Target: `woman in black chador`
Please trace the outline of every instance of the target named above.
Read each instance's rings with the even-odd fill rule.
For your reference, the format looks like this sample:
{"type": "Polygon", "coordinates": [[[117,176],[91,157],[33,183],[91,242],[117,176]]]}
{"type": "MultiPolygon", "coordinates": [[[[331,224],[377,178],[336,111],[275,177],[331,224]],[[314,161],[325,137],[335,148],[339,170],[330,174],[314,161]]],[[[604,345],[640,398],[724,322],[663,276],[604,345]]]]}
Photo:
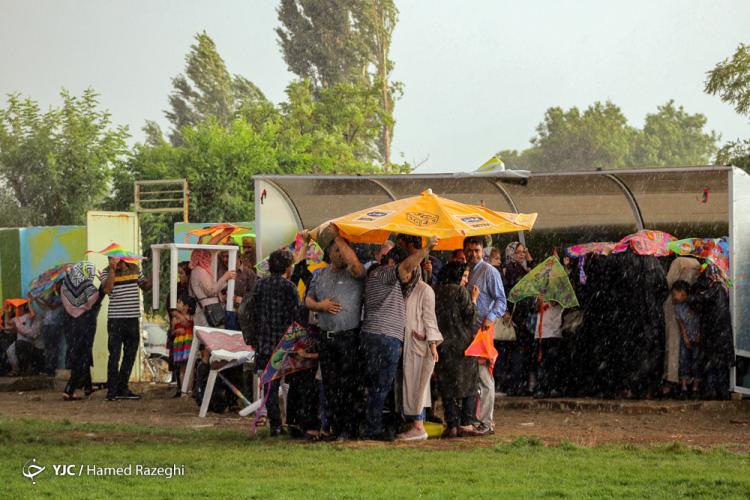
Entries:
{"type": "Polygon", "coordinates": [[[628,250],[622,253],[605,256],[593,256],[587,264],[588,278],[583,295],[584,309],[584,322],[580,338],[575,341],[576,358],[580,367],[580,390],[586,394],[601,397],[647,397],[660,383],[664,351],[664,328],[663,303],[668,293],[665,273],[657,258],[652,256],[640,256],[628,250]]]}
{"type": "Polygon", "coordinates": [[[725,284],[717,268],[710,264],[699,277],[690,296],[691,306],[699,313],[701,326],[701,345],[706,363],[704,380],[702,385],[705,399],[730,399],[729,369],[734,365],[735,358],[728,292],[725,284]]]}

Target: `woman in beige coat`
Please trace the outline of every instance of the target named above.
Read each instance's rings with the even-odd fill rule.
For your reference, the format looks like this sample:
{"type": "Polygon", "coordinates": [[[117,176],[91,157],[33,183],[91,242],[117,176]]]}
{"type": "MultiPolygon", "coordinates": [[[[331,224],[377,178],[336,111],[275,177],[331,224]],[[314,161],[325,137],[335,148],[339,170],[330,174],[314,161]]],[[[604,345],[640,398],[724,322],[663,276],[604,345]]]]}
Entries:
{"type": "Polygon", "coordinates": [[[420,279],[406,300],[406,323],[403,350],[403,361],[402,398],[403,414],[409,419],[413,420],[413,427],[408,431],[397,436],[399,440],[412,441],[428,439],[423,423],[426,415],[425,408],[431,406],[430,381],[435,364],[438,360],[437,345],[441,343],[443,338],[438,328],[435,312],[435,294],[431,287],[420,279]]]}

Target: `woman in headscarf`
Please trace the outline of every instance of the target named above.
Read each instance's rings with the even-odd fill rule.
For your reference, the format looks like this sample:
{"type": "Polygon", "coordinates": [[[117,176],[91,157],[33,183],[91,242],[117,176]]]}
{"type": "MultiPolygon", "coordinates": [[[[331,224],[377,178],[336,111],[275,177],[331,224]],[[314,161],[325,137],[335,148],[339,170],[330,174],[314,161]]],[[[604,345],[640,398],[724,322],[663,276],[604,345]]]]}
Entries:
{"type": "Polygon", "coordinates": [[[195,314],[193,318],[195,326],[210,326],[207,321],[204,311],[204,307],[213,304],[220,303],[219,294],[226,287],[228,280],[236,278],[236,271],[232,270],[227,271],[217,280],[214,275],[212,268],[212,259],[209,251],[201,249],[192,250],[190,264],[189,292],[192,297],[196,298],[198,305],[195,314]]]}
{"type": "Polygon", "coordinates": [[[690,298],[691,304],[697,311],[700,317],[701,329],[701,347],[704,353],[706,362],[703,387],[703,398],[708,399],[716,399],[725,400],[730,398],[730,382],[729,377],[730,369],[735,363],[735,354],[728,292],[725,274],[713,264],[708,263],[704,271],[698,278],[690,298]]]}
{"type": "Polygon", "coordinates": [[[476,401],[479,382],[478,364],[474,358],[465,356],[464,352],[473,341],[472,328],[476,315],[476,303],[480,290],[475,286],[470,295],[466,288],[469,273],[469,269],[465,263],[457,262],[450,262],[443,267],[440,274],[435,298],[438,328],[443,337],[443,341],[439,348],[440,368],[438,375],[440,379],[440,390],[445,412],[445,419],[448,427],[444,437],[455,437],[459,435],[476,435],[473,425],[476,419],[476,401]]]}
{"type": "Polygon", "coordinates": [[[66,313],[66,323],[65,334],[68,347],[68,362],[71,372],[69,381],[64,390],[63,399],[68,400],[76,400],[75,391],[81,388],[87,388],[86,392],[90,394],[90,368],[93,364],[92,350],[99,310],[104,296],[93,282],[96,270],[94,264],[84,261],[76,264],[65,274],[61,288],[61,296],[62,304],[66,313]]]}
{"type": "MultiPolygon", "coordinates": [[[[404,416],[413,421],[413,427],[407,432],[397,435],[397,439],[408,441],[424,440],[428,437],[423,424],[426,417],[426,408],[431,406],[430,380],[438,358],[437,346],[442,342],[443,338],[438,328],[435,312],[435,295],[433,290],[425,281],[420,279],[411,291],[406,300],[406,324],[405,328],[402,361],[402,403],[404,416]]],[[[424,262],[430,262],[428,258],[424,262]]]]}
{"type": "MultiPolygon", "coordinates": [[[[665,350],[662,395],[669,394],[680,380],[678,372],[679,364],[679,350],[681,335],[674,310],[674,302],[670,293],[663,305],[665,321],[665,350]]],[[[695,283],[700,273],[701,263],[693,257],[677,257],[671,264],[666,277],[667,285],[670,289],[675,282],[684,281],[691,285],[695,283]]]]}
{"type": "MultiPolygon", "coordinates": [[[[535,303],[533,299],[526,299],[518,303],[503,316],[503,321],[515,323],[516,342],[495,341],[495,347],[498,352],[498,358],[495,364],[496,387],[501,388],[510,395],[521,395],[527,392],[528,382],[531,365],[533,334],[527,327],[527,318],[533,313],[535,303]]],[[[529,271],[529,267],[533,262],[527,248],[521,242],[515,241],[506,246],[502,273],[503,283],[506,295],[529,271]]]]}

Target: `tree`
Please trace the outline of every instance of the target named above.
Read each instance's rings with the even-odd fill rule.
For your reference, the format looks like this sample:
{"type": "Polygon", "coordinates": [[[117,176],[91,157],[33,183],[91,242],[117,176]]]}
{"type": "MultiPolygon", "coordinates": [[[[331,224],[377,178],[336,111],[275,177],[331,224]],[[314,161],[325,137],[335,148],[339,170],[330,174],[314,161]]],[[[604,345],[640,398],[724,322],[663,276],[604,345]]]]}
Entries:
{"type": "Polygon", "coordinates": [[[320,91],[341,84],[357,85],[364,94],[374,89],[379,101],[379,107],[371,118],[379,120],[380,134],[372,140],[387,171],[390,167],[391,146],[394,124],[393,113],[395,100],[402,94],[402,83],[390,81],[393,64],[389,57],[392,34],[397,21],[398,11],[393,0],[282,0],[278,10],[278,16],[281,26],[276,30],[284,59],[292,72],[312,83],[316,98],[320,91]]]}
{"type": "Polygon", "coordinates": [[[704,132],[707,118],[701,114],[688,114],[683,107],[676,107],[673,101],[669,101],[654,113],[647,115],[642,131],[629,125],[620,108],[610,102],[593,104],[582,113],[575,107],[567,111],[558,107],[548,108],[543,122],[537,126],[537,135],[531,141],[532,147],[523,151],[505,150],[498,153],[508,168],[527,170],[589,170],[598,168],[609,169],[631,166],[637,167],[695,165],[708,163],[716,148],[717,135],[713,132],[704,132]]]}
{"type": "Polygon", "coordinates": [[[716,151],[716,143],[719,137],[715,132],[703,132],[708,119],[702,114],[688,114],[682,106],[676,107],[671,99],[665,105],[659,106],[657,112],[646,116],[644,127],[639,133],[630,158],[627,163],[633,166],[681,166],[704,165],[710,162],[713,155],[716,151]]]}
{"type": "Polygon", "coordinates": [[[708,72],[705,84],[705,92],[712,95],[719,95],[722,101],[734,105],[736,112],[742,115],[750,115],[750,45],[740,44],[731,59],[725,59],[708,72]]]}
{"type": "Polygon", "coordinates": [[[533,169],[557,170],[578,170],[620,167],[625,165],[629,150],[629,146],[635,135],[634,129],[628,125],[625,117],[619,108],[610,102],[604,103],[597,102],[582,113],[575,106],[566,112],[558,107],[548,108],[543,122],[537,127],[537,136],[531,140],[532,148],[521,154],[533,169]]]}
{"type": "MultiPolygon", "coordinates": [[[[705,85],[705,91],[712,95],[719,95],[723,102],[734,105],[736,112],[741,115],[750,116],[750,45],[740,44],[731,59],[726,59],[718,64],[709,73],[705,85]]],[[[726,144],[717,152],[716,164],[727,165],[733,165],[744,169],[750,173],[750,139],[737,139],[726,144]]]]}
{"type": "Polygon", "coordinates": [[[80,97],[72,96],[66,90],[61,91],[62,107],[42,112],[37,102],[30,99],[23,99],[17,94],[9,94],[7,107],[0,110],[0,205],[2,209],[2,224],[8,226],[83,224],[88,210],[99,208],[106,202],[112,170],[123,161],[127,153],[127,127],[113,127],[108,112],[99,109],[98,96],[94,90],[88,88],[80,97]]]}
{"type": "Polygon", "coordinates": [[[716,156],[716,164],[723,165],[736,166],[750,173],[750,139],[738,140],[729,142],[719,149],[716,156]]]}
{"type": "Polygon", "coordinates": [[[256,85],[242,76],[230,74],[213,41],[204,31],[195,35],[196,44],[191,45],[190,51],[186,56],[185,74],[181,74],[171,79],[174,89],[169,97],[170,109],[164,113],[173,126],[170,137],[173,144],[180,144],[182,140],[180,131],[183,127],[196,124],[212,116],[220,124],[226,126],[236,118],[242,109],[250,105],[267,102],[264,95],[256,85]]]}
{"type": "Polygon", "coordinates": [[[390,78],[394,65],[393,61],[389,58],[392,35],[398,19],[398,10],[392,0],[368,0],[361,3],[360,28],[364,34],[364,38],[369,48],[369,62],[374,66],[373,83],[378,90],[381,107],[381,132],[378,147],[386,172],[390,169],[391,148],[395,121],[393,117],[394,103],[403,93],[403,86],[401,82],[392,82],[390,78]]]}
{"type": "Polygon", "coordinates": [[[310,80],[290,84],[287,89],[288,102],[281,104],[281,124],[279,142],[288,154],[303,162],[290,169],[302,173],[363,172],[380,170],[375,163],[378,155],[373,143],[379,134],[380,124],[375,117],[379,104],[373,88],[364,88],[348,83],[338,83],[320,90],[316,99],[310,80]]]}
{"type": "Polygon", "coordinates": [[[310,80],[316,88],[322,88],[341,82],[348,82],[365,79],[368,61],[367,46],[358,32],[354,20],[354,13],[358,11],[357,0],[282,0],[277,11],[281,26],[276,31],[284,59],[290,70],[301,78],[310,80]]]}

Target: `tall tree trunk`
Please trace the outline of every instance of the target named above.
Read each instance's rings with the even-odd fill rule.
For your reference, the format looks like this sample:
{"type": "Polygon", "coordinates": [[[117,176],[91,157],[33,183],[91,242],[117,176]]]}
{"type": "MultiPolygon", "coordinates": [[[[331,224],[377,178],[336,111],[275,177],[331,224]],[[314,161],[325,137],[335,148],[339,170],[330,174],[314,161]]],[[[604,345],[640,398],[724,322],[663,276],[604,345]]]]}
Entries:
{"type": "Polygon", "coordinates": [[[389,76],[390,70],[388,57],[389,53],[392,28],[389,24],[384,7],[381,2],[376,1],[371,3],[374,11],[373,18],[377,20],[377,27],[375,31],[377,58],[377,75],[379,80],[381,105],[383,110],[383,123],[380,140],[378,147],[383,163],[384,170],[388,172],[391,168],[391,144],[393,132],[393,102],[389,87],[389,76]]]}

